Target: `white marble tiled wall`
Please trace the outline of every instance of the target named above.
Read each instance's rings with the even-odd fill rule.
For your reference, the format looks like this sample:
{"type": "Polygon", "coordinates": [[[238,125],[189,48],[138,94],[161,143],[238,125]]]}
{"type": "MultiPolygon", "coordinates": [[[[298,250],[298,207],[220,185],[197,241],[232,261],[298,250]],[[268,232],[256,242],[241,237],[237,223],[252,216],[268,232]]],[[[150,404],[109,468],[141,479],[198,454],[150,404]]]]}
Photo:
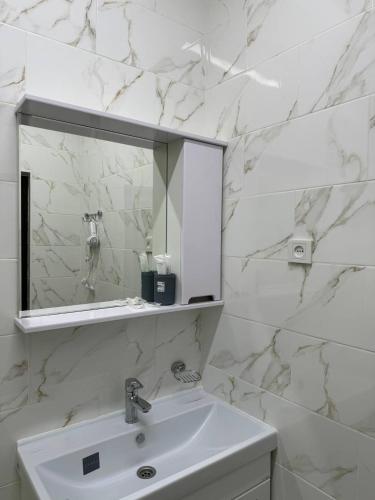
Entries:
{"type": "MultiPolygon", "coordinates": [[[[16,331],[13,322],[18,310],[17,251],[18,211],[17,206],[18,178],[15,106],[23,92],[114,113],[151,123],[189,130],[196,133],[203,132],[205,124],[202,118],[204,99],[203,64],[201,42],[205,34],[207,18],[199,0],[140,0],[129,2],[107,2],[103,0],[47,0],[40,2],[33,0],[0,0],[0,223],[1,227],[0,252],[0,500],[19,500],[18,481],[15,466],[15,443],[18,438],[62,426],[123,407],[123,384],[125,376],[138,376],[146,384],[145,396],[152,398],[186,388],[176,383],[169,373],[171,362],[181,357],[193,368],[202,370],[213,330],[206,326],[207,314],[183,313],[163,318],[124,322],[109,325],[25,336],[16,331]]],[[[135,224],[147,220],[146,212],[149,208],[148,194],[140,191],[129,206],[118,206],[125,200],[121,193],[114,193],[113,203],[124,211],[124,221],[134,230],[135,224]]],[[[95,195],[110,208],[109,200],[103,198],[106,183],[115,190],[112,175],[106,164],[95,195]]],[[[150,163],[133,171],[135,184],[150,177],[150,163]]],[[[123,265],[128,257],[115,254],[113,261],[119,262],[118,273],[123,278],[123,265]]],[[[116,234],[116,222],[114,218],[108,229],[108,236],[114,240],[116,234]]],[[[45,213],[46,223],[58,224],[58,215],[45,213]]],[[[115,273],[114,266],[107,266],[103,273],[115,273]]],[[[64,211],[69,204],[55,200],[64,211]]],[[[135,281],[135,273],[126,279],[135,281]]]]}
{"type": "MultiPolygon", "coordinates": [[[[0,99],[1,147],[0,183],[3,190],[14,188],[17,178],[13,110],[22,91],[155,123],[231,140],[225,164],[224,277],[225,310],[218,324],[205,373],[205,388],[276,426],[280,434],[274,474],[273,500],[373,500],[375,447],[373,298],[374,294],[373,222],[375,171],[375,4],[369,0],[272,0],[188,0],[141,0],[124,2],[47,0],[43,2],[4,0],[0,2],[0,99]],[[308,233],[314,237],[313,265],[307,269],[287,264],[286,239],[308,233]]],[[[10,241],[0,248],[0,462],[0,498],[18,498],[14,461],[14,445],[16,438],[64,425],[122,405],[122,378],[128,374],[141,376],[151,397],[178,389],[168,373],[168,363],[184,352],[193,367],[203,366],[216,322],[206,315],[187,314],[111,325],[108,329],[88,328],[32,336],[24,340],[14,329],[12,321],[17,309],[17,261],[10,241]]],[[[17,220],[16,203],[10,211],[2,230],[11,236],[17,220]]]]}
{"type": "Polygon", "coordinates": [[[209,34],[206,101],[207,125],[211,134],[231,141],[225,158],[223,246],[223,282],[225,305],[208,359],[204,384],[207,389],[253,415],[275,426],[279,432],[279,446],[274,467],[273,500],[369,500],[374,498],[375,418],[375,346],[373,304],[375,276],[374,196],[375,192],[375,4],[361,0],[348,2],[289,0],[232,2],[228,0],[213,11],[222,21],[221,32],[209,34]],[[307,267],[287,263],[287,242],[292,237],[313,237],[313,264],[307,267]]]}

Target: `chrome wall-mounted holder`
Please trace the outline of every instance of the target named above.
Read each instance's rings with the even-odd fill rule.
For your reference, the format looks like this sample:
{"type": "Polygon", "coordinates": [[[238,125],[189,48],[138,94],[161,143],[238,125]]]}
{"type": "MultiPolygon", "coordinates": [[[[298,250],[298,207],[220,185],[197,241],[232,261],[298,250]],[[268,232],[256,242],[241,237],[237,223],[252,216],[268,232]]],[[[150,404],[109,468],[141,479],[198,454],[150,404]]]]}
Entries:
{"type": "Polygon", "coordinates": [[[93,213],[85,213],[83,217],[83,221],[85,222],[96,221],[100,220],[102,218],[103,214],[102,210],[98,210],[97,212],[93,213]]]}
{"type": "Polygon", "coordinates": [[[185,383],[193,383],[198,382],[202,379],[200,373],[194,370],[187,370],[184,362],[179,360],[173,363],[171,367],[171,370],[175,378],[178,382],[185,383]]]}

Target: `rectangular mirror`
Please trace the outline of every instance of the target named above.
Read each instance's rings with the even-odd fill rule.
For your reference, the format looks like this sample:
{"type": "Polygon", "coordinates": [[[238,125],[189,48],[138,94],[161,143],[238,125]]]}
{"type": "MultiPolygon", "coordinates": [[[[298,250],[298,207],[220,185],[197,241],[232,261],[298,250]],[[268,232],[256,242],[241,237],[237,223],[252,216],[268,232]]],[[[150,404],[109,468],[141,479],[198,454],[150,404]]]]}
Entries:
{"type": "Polygon", "coordinates": [[[63,131],[19,124],[20,206],[21,244],[21,316],[112,306],[114,301],[141,295],[141,260],[151,263],[153,255],[166,252],[166,206],[167,144],[86,129],[79,135],[73,127],[63,131]]]}

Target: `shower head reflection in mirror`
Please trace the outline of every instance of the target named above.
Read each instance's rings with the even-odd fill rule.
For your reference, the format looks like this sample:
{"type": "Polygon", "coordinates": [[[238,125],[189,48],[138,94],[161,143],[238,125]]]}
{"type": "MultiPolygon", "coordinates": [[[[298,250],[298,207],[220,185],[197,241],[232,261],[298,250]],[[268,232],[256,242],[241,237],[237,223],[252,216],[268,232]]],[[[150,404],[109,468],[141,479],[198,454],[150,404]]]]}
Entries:
{"type": "Polygon", "coordinates": [[[96,272],[98,267],[100,247],[100,241],[97,224],[97,220],[100,220],[103,212],[99,211],[96,214],[89,214],[87,212],[83,218],[84,223],[88,226],[88,236],[86,240],[86,254],[85,261],[87,264],[87,275],[80,281],[90,292],[95,292],[96,272]]]}
{"type": "Polygon", "coordinates": [[[166,193],[167,145],[144,140],[139,141],[115,134],[112,140],[90,137],[25,125],[19,125],[19,158],[21,175],[28,173],[28,191],[21,191],[21,231],[26,233],[22,240],[22,287],[27,287],[27,293],[22,301],[21,316],[55,313],[58,306],[66,310],[91,309],[94,304],[98,307],[109,307],[113,302],[141,295],[141,274],[140,255],[146,255],[148,261],[152,263],[153,255],[166,252],[166,193]]]}

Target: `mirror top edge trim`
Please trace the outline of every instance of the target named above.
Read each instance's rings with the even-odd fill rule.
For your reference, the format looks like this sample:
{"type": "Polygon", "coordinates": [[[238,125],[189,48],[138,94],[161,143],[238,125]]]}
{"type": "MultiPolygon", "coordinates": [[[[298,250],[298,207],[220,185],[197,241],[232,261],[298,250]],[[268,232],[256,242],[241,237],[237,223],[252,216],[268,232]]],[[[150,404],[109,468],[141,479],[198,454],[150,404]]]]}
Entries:
{"type": "Polygon", "coordinates": [[[162,143],[158,141],[154,141],[120,133],[91,127],[86,125],[80,125],[54,119],[19,113],[18,115],[20,119],[18,123],[21,126],[27,126],[60,132],[73,135],[77,135],[89,138],[112,142],[125,144],[141,148],[152,149],[157,145],[166,147],[167,143],[162,143]]]}
{"type": "Polygon", "coordinates": [[[26,93],[21,99],[16,107],[15,114],[30,116],[58,121],[85,127],[106,131],[155,142],[168,143],[183,139],[188,139],[225,148],[229,144],[225,141],[219,140],[187,132],[181,131],[147,123],[113,114],[79,106],[34,96],[26,93]]]}

